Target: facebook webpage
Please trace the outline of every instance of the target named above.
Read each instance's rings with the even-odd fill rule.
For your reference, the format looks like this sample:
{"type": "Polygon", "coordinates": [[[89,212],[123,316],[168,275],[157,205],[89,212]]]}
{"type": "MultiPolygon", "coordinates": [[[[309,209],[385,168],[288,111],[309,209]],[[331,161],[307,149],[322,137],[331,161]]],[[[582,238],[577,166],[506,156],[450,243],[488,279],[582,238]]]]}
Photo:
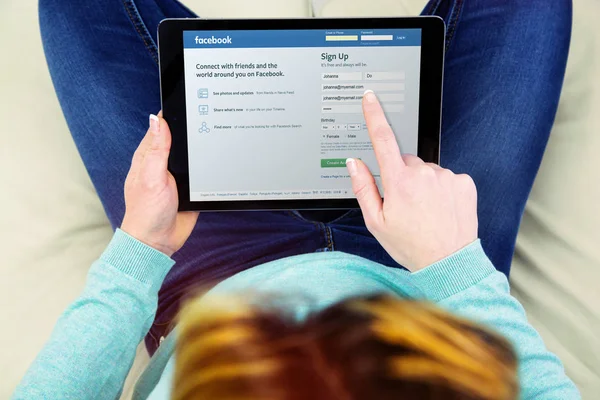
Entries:
{"type": "Polygon", "coordinates": [[[354,198],[345,164],[347,157],[359,158],[367,164],[381,189],[379,170],[366,127],[361,105],[363,94],[368,89],[376,92],[403,152],[417,155],[421,44],[421,29],[375,30],[188,31],[184,32],[184,52],[190,194],[190,201],[315,199],[354,198]]]}

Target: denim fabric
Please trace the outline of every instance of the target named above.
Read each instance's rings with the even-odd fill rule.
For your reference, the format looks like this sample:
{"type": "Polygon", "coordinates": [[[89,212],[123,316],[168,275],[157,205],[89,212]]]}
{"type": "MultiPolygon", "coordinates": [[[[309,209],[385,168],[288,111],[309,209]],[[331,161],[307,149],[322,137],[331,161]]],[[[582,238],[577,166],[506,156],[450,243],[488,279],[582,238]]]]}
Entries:
{"type": "MultiPolygon", "coordinates": [[[[563,80],[570,40],[572,13],[571,0],[431,0],[423,13],[439,15],[447,22],[447,32],[443,108],[441,164],[458,173],[470,173],[478,187],[479,233],[483,247],[497,269],[508,275],[519,223],[553,123],[563,80]]],[[[193,13],[175,0],[112,0],[81,2],[61,0],[40,0],[40,25],[47,60],[58,98],[75,142],[113,227],[119,227],[124,214],[123,186],[133,153],[147,129],[148,115],[160,109],[156,38],[156,27],[161,19],[169,17],[194,17],[193,13]]],[[[160,292],[157,316],[146,340],[151,355],[172,324],[181,300],[193,287],[211,285],[238,272],[275,259],[305,253],[337,250],[361,256],[384,265],[398,267],[367,230],[359,210],[352,210],[330,222],[313,221],[297,211],[202,213],[197,225],[185,246],[173,256],[177,263],[167,277],[160,292]]]]}

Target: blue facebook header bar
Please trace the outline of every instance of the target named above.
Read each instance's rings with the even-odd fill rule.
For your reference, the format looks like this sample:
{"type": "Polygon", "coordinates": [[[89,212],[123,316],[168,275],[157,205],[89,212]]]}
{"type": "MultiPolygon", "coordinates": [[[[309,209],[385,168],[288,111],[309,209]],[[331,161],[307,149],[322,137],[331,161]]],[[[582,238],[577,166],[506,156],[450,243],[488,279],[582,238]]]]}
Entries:
{"type": "Polygon", "coordinates": [[[421,46],[421,29],[387,29],[365,30],[320,30],[270,30],[262,31],[258,30],[208,31],[184,31],[184,48],[275,48],[298,47],[350,47],[373,46],[421,46]]]}

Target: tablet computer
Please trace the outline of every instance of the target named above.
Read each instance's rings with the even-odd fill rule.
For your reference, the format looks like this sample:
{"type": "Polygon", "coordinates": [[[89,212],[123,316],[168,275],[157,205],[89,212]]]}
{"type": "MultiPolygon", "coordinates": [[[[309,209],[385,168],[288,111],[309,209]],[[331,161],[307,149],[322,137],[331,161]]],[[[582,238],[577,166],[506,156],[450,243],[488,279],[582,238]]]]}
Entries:
{"type": "Polygon", "coordinates": [[[365,89],[375,91],[398,140],[402,152],[418,155],[427,162],[439,162],[439,152],[445,25],[439,17],[409,18],[287,19],[230,20],[168,19],[161,22],[158,29],[162,110],[173,134],[169,168],[178,185],[180,211],[205,210],[345,209],[358,207],[345,164],[347,157],[360,158],[366,163],[380,185],[379,170],[366,128],[361,103],[365,89]]]}

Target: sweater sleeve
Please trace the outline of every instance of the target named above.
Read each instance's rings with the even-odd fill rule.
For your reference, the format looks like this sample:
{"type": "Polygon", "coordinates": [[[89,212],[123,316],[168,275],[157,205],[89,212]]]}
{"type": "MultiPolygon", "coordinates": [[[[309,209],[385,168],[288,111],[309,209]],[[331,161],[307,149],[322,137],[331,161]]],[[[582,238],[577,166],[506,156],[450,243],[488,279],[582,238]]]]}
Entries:
{"type": "Polygon", "coordinates": [[[153,321],[157,306],[158,292],[164,278],[174,263],[168,256],[142,243],[118,229],[106,250],[90,269],[84,291],[65,311],[58,320],[49,340],[32,364],[11,398],[32,400],[39,399],[118,399],[122,390],[122,386],[135,357],[137,346],[148,331],[153,321]]]}
{"type": "Polygon", "coordinates": [[[497,271],[482,249],[479,240],[452,255],[410,276],[421,289],[428,299],[436,302],[441,306],[457,314],[484,324],[502,334],[512,343],[519,360],[519,376],[521,392],[520,399],[553,400],[572,400],[581,398],[577,388],[567,376],[559,359],[547,350],[541,337],[528,322],[523,307],[509,292],[509,285],[505,275],[497,271]]]}

